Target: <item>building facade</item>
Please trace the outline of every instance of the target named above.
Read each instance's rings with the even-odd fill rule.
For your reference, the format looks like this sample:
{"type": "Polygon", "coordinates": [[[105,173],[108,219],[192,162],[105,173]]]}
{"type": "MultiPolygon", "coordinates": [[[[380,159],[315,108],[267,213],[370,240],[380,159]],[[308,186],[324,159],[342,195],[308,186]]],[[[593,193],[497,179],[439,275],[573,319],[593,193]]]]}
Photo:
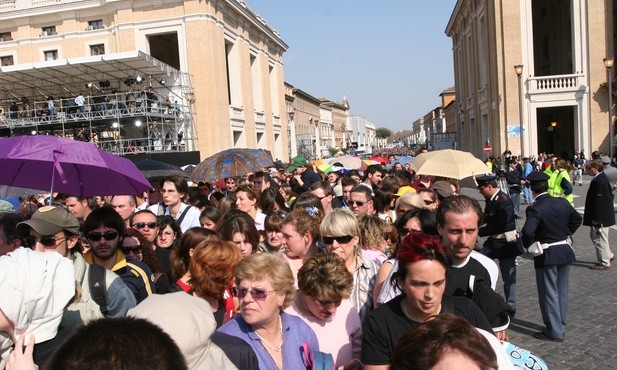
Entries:
{"type": "Polygon", "coordinates": [[[376,126],[370,122],[363,116],[359,115],[351,115],[349,119],[351,130],[351,141],[356,151],[367,154],[372,153],[373,149],[377,147],[376,126]]]}
{"type": "Polygon", "coordinates": [[[498,2],[486,0],[458,0],[444,32],[452,38],[456,93],[456,121],[459,147],[480,157],[484,157],[483,148],[487,143],[493,147],[492,156],[509,150],[514,154],[532,155],[545,152],[571,157],[576,150],[583,149],[588,153],[594,150],[609,152],[609,137],[608,92],[606,88],[607,72],[603,63],[604,58],[613,58],[614,42],[612,1],[588,0],[525,0],[509,2],[498,2]],[[515,66],[522,66],[520,76],[515,71],[515,66]]]}
{"type": "MultiPolygon", "coordinates": [[[[169,109],[161,113],[164,117],[152,117],[151,104],[144,114],[156,130],[163,128],[167,121],[182,118],[184,140],[204,157],[225,149],[237,147],[265,148],[271,151],[273,157],[285,160],[289,157],[288,135],[283,66],[283,54],[288,48],[277,32],[268,26],[263,18],[251,11],[243,0],[134,0],[103,0],[94,2],[86,0],[10,0],[0,2],[0,56],[3,76],[19,73],[24,76],[32,75],[26,69],[45,69],[49,73],[37,75],[46,81],[63,78],[64,83],[57,88],[43,84],[38,86],[30,81],[23,81],[19,95],[11,96],[8,90],[0,91],[0,105],[6,106],[16,99],[43,104],[52,95],[59,106],[59,96],[74,97],[90,83],[96,88],[86,92],[90,100],[102,93],[128,106],[125,94],[150,89],[161,99],[170,98],[169,109]],[[112,66],[105,74],[96,68],[101,65],[112,66]],[[88,65],[92,61],[101,62],[96,65],[88,65]],[[142,58],[150,63],[139,63],[142,58]],[[127,55],[137,56],[127,60],[127,55]]],[[[109,116],[115,117],[120,140],[134,131],[124,119],[125,114],[136,113],[120,108],[109,116]]],[[[158,147],[147,145],[145,151],[156,151],[161,148],[180,149],[179,145],[158,147]]],[[[88,113],[78,117],[78,121],[85,117],[92,121],[96,115],[88,113]]],[[[99,109],[89,101],[87,113],[99,109]]],[[[173,142],[180,141],[173,132],[173,142]]],[[[177,131],[178,123],[171,126],[177,131]]]]}

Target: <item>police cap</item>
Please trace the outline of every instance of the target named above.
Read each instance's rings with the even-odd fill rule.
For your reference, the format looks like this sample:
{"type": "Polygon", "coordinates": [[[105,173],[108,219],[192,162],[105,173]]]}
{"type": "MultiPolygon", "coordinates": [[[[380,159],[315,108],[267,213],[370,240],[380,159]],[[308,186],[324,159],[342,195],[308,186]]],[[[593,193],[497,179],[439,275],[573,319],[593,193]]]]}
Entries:
{"type": "Polygon", "coordinates": [[[526,179],[531,183],[545,182],[549,180],[549,176],[546,174],[542,172],[534,171],[529,174],[526,179]]]}
{"type": "Polygon", "coordinates": [[[488,174],[477,175],[475,178],[476,182],[478,186],[484,186],[488,184],[489,183],[494,182],[496,181],[496,177],[495,175],[491,173],[486,173],[488,174]]]}

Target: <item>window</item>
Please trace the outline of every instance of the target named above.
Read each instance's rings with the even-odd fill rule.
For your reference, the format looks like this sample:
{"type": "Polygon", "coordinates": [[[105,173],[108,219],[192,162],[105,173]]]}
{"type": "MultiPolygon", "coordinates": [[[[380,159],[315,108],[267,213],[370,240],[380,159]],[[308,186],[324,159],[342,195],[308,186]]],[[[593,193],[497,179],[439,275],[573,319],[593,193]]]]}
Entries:
{"type": "Polygon", "coordinates": [[[49,26],[47,27],[43,27],[41,36],[48,36],[55,35],[57,34],[55,26],[49,26]]]}
{"type": "Polygon", "coordinates": [[[88,26],[87,30],[95,30],[102,29],[104,28],[103,21],[99,19],[99,20],[88,21],[88,26]]]}
{"type": "Polygon", "coordinates": [[[47,50],[49,51],[44,51],[45,61],[57,60],[58,58],[58,51],[56,50],[47,50]]]}
{"type": "Polygon", "coordinates": [[[0,57],[0,66],[9,66],[14,65],[14,60],[12,55],[8,56],[4,56],[0,57]]]}
{"type": "Polygon", "coordinates": [[[105,48],[104,44],[96,44],[94,45],[90,45],[90,54],[93,56],[97,55],[101,55],[105,54],[105,48]]]}
{"type": "Polygon", "coordinates": [[[0,32],[0,41],[10,41],[14,40],[12,38],[11,32],[0,32]]]}

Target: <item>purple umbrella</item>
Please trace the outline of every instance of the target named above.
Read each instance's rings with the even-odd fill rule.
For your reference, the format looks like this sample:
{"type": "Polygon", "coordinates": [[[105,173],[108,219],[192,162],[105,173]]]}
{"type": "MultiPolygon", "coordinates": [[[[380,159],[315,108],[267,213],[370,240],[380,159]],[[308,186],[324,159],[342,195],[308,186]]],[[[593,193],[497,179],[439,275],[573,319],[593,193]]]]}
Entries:
{"type": "Polygon", "coordinates": [[[32,136],[22,136],[0,139],[0,184],[5,185],[43,190],[53,192],[59,192],[77,196],[132,195],[139,194],[152,188],[149,182],[130,160],[122,158],[102,150],[90,143],[60,138],[53,136],[34,135],[32,136]]]}

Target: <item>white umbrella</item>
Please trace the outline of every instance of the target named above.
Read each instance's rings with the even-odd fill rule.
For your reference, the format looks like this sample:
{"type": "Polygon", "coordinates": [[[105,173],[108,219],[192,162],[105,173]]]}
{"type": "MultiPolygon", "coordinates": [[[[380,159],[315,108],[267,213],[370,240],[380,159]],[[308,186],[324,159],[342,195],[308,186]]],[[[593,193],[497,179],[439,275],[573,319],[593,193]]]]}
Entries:
{"type": "Polygon", "coordinates": [[[447,149],[424,153],[417,155],[411,163],[412,168],[420,175],[450,178],[460,180],[468,177],[486,173],[490,171],[483,161],[474,156],[470,153],[451,149],[447,149]]]}

